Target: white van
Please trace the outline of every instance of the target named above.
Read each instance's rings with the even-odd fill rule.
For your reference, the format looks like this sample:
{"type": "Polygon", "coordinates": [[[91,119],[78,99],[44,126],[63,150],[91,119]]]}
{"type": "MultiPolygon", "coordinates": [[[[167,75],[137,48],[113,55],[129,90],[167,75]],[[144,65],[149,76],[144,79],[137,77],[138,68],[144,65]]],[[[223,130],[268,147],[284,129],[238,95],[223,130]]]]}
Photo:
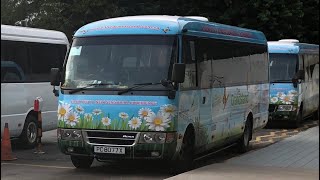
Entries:
{"type": "Polygon", "coordinates": [[[64,33],[57,31],[32,28],[5,25],[1,25],[1,136],[2,138],[5,123],[8,123],[11,138],[19,138],[25,147],[34,147],[37,139],[37,115],[34,110],[34,101],[37,97],[42,99],[42,125],[43,131],[54,130],[57,126],[57,99],[52,93],[52,87],[50,84],[50,71],[51,67],[62,67],[63,61],[69,46],[68,39],[64,33]]]}

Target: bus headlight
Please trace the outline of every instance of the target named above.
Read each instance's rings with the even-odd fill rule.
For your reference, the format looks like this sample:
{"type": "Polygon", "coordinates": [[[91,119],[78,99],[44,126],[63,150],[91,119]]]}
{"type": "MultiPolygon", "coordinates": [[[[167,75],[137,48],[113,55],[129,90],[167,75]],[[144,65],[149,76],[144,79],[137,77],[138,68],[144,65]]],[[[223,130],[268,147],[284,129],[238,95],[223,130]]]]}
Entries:
{"type": "Polygon", "coordinates": [[[277,111],[292,111],[293,109],[293,105],[279,105],[277,109],[277,111]]]}
{"type": "Polygon", "coordinates": [[[139,143],[158,143],[163,144],[166,140],[166,133],[161,133],[149,132],[147,133],[141,133],[139,141],[139,143]]]}
{"type": "Polygon", "coordinates": [[[145,133],[147,134],[143,134],[143,138],[144,142],[149,143],[153,143],[154,139],[153,140],[153,135],[149,133],[145,133]]]}
{"type": "Polygon", "coordinates": [[[166,134],[164,133],[159,133],[155,134],[155,137],[154,138],[157,143],[164,143],[166,139],[166,134]]]}
{"type": "Polygon", "coordinates": [[[57,131],[61,134],[57,136],[60,137],[62,138],[60,139],[67,140],[82,140],[82,135],[81,130],[73,129],[60,129],[60,131],[57,131]]]}

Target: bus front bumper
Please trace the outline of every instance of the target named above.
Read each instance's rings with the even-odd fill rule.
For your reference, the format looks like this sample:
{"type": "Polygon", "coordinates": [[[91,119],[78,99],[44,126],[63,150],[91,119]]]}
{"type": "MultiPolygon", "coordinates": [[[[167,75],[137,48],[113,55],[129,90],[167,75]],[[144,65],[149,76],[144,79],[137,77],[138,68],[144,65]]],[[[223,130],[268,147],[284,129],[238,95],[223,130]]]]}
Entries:
{"type": "Polygon", "coordinates": [[[269,112],[269,118],[268,122],[283,121],[296,121],[297,117],[297,111],[279,111],[275,112],[269,112]]]}
{"type": "MultiPolygon", "coordinates": [[[[59,148],[61,152],[68,155],[85,156],[90,156],[95,158],[99,160],[130,160],[139,159],[143,160],[147,159],[160,160],[172,160],[176,150],[176,142],[167,143],[159,144],[136,144],[132,146],[120,146],[126,149],[124,154],[120,154],[98,153],[94,152],[94,146],[98,145],[93,145],[81,140],[79,141],[61,140],[61,138],[58,142],[59,148]]],[[[105,145],[111,147],[121,147],[116,145],[105,145]]]]}

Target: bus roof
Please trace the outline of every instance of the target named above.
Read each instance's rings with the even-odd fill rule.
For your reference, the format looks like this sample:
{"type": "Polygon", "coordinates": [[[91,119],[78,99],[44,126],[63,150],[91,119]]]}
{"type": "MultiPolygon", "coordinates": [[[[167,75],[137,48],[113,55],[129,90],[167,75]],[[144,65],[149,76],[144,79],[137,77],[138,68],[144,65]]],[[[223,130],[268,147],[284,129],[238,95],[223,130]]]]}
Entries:
{"type": "Polygon", "coordinates": [[[277,53],[296,54],[307,54],[305,53],[312,54],[319,54],[319,45],[313,44],[302,43],[293,41],[294,42],[285,41],[281,41],[269,41],[268,43],[268,47],[269,53],[277,53]]]}
{"type": "Polygon", "coordinates": [[[35,28],[23,27],[7,25],[1,25],[1,40],[19,41],[30,42],[46,43],[53,44],[62,44],[69,45],[69,42],[66,36],[63,32],[58,31],[41,29],[35,28]]]}
{"type": "Polygon", "coordinates": [[[250,42],[266,44],[266,39],[263,33],[258,31],[226,25],[206,21],[206,18],[202,17],[184,17],[178,16],[156,15],[144,15],[140,16],[132,16],[113,18],[98,21],[87,24],[82,27],[75,33],[74,37],[102,36],[109,35],[168,35],[181,34],[183,33],[197,35],[207,37],[214,37],[220,39],[229,39],[241,41],[248,41],[250,42]]]}

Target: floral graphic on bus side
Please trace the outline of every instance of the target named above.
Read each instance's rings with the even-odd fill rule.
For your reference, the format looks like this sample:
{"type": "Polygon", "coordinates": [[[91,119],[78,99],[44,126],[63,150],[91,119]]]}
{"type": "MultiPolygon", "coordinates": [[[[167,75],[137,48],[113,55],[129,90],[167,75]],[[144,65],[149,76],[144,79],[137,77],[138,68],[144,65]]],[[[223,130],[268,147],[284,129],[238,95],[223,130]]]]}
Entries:
{"type": "Polygon", "coordinates": [[[176,116],[177,112],[176,107],[174,105],[169,104],[161,106],[160,110],[163,115],[166,116],[172,117],[176,116]]]}
{"type": "Polygon", "coordinates": [[[99,115],[103,112],[99,109],[94,109],[92,113],[95,115],[99,115]]]}
{"type": "Polygon", "coordinates": [[[124,112],[120,112],[122,113],[119,113],[119,117],[122,119],[126,119],[130,116],[126,113],[124,112]]]}
{"type": "Polygon", "coordinates": [[[284,94],[285,96],[284,92],[277,92],[277,95],[275,95],[279,98],[283,96],[284,94]]]}
{"type": "Polygon", "coordinates": [[[279,93],[279,91],[276,95],[272,96],[271,94],[270,99],[270,103],[273,104],[296,104],[298,100],[297,91],[293,90],[291,91],[290,91],[286,94],[282,92],[279,93]]]}
{"type": "Polygon", "coordinates": [[[69,113],[72,109],[70,104],[64,103],[60,104],[59,102],[58,109],[58,118],[59,120],[63,118],[63,120],[66,116],[68,112],[69,113]]]}
{"type": "Polygon", "coordinates": [[[290,90],[288,93],[288,95],[294,96],[298,95],[298,92],[295,90],[290,90]]]}
{"type": "Polygon", "coordinates": [[[135,130],[146,131],[148,130],[157,131],[174,130],[174,123],[176,123],[177,111],[177,107],[171,104],[167,104],[160,106],[157,110],[145,107],[138,109],[134,112],[126,113],[128,112],[121,111],[118,113],[107,112],[103,109],[93,108],[93,110],[85,111],[85,108],[79,105],[72,107],[72,104],[63,103],[59,103],[58,116],[58,127],[65,128],[74,128],[97,129],[103,129],[126,130],[135,130]]]}
{"type": "Polygon", "coordinates": [[[84,108],[78,105],[78,107],[77,105],[75,109],[79,114],[83,114],[84,112],[84,108]]]}
{"type": "Polygon", "coordinates": [[[279,99],[278,97],[273,97],[270,99],[271,103],[277,103],[279,99]]]}
{"type": "Polygon", "coordinates": [[[65,121],[66,121],[66,124],[68,124],[73,127],[74,126],[79,122],[79,116],[76,112],[72,111],[68,113],[67,113],[65,121]]]}
{"type": "Polygon", "coordinates": [[[107,117],[103,117],[101,121],[102,122],[104,126],[109,126],[111,123],[111,119],[107,117]]]}
{"type": "Polygon", "coordinates": [[[93,120],[93,118],[92,114],[86,113],[84,115],[84,119],[89,122],[93,120]]]}
{"type": "Polygon", "coordinates": [[[133,117],[128,123],[129,127],[136,130],[136,129],[140,127],[142,123],[141,119],[137,117],[133,117]]]}
{"type": "Polygon", "coordinates": [[[150,130],[160,131],[164,131],[166,128],[170,127],[169,124],[171,120],[169,116],[166,116],[160,113],[156,114],[153,114],[149,117],[146,119],[147,124],[146,122],[146,124],[150,130]]]}
{"type": "Polygon", "coordinates": [[[140,118],[144,119],[151,116],[151,115],[155,113],[153,112],[152,111],[150,108],[141,108],[138,113],[140,117],[140,118]]]}
{"type": "Polygon", "coordinates": [[[292,95],[284,95],[280,97],[281,102],[285,104],[291,104],[295,101],[294,100],[292,95]]]}

